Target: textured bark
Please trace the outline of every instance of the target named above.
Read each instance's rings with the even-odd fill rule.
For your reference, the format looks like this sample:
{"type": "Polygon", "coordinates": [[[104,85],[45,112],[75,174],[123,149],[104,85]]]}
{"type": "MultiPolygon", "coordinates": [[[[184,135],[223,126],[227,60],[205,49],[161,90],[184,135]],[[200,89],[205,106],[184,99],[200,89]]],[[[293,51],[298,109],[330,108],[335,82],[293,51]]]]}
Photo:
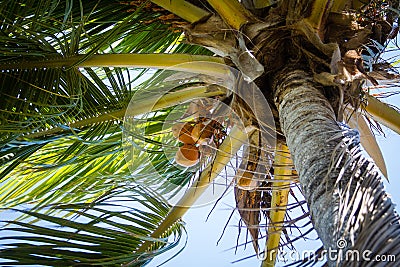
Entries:
{"type": "MultiPolygon", "coordinates": [[[[395,255],[400,261],[400,229],[399,218],[394,209],[394,205],[385,192],[375,165],[363,157],[359,150],[357,131],[345,127],[336,122],[334,112],[330,104],[319,90],[314,85],[309,75],[303,71],[286,69],[276,75],[274,80],[275,100],[280,116],[280,122],[293,158],[295,166],[298,172],[302,189],[309,207],[314,226],[325,248],[334,250],[338,249],[337,241],[343,239],[347,241],[347,245],[342,252],[357,249],[361,253],[366,250],[371,250],[370,259],[375,255],[395,255]]],[[[337,263],[341,266],[396,266],[396,262],[352,261],[346,261],[343,255],[343,261],[337,263]]],[[[329,266],[337,266],[334,260],[328,260],[329,266]]]]}

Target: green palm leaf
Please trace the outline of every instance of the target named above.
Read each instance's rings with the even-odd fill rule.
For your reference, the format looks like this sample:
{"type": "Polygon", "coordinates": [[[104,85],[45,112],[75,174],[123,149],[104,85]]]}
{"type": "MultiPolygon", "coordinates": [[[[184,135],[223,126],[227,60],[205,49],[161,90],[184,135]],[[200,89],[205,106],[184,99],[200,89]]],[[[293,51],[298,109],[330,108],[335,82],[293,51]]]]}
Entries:
{"type": "Polygon", "coordinates": [[[172,235],[172,239],[165,238],[151,239],[156,242],[149,252],[142,253],[135,253],[142,243],[147,240],[149,235],[165,217],[169,209],[165,201],[152,192],[136,186],[122,188],[116,188],[108,191],[104,197],[92,203],[80,203],[65,205],[53,205],[35,212],[30,210],[14,209],[16,215],[26,215],[24,220],[1,221],[5,226],[0,229],[1,234],[0,241],[3,245],[0,251],[1,265],[8,263],[4,259],[15,261],[13,265],[37,264],[59,266],[112,266],[119,265],[140,266],[151,258],[167,250],[174,248],[179,242],[183,229],[182,225],[178,222],[166,232],[165,236],[172,235]],[[47,215],[48,212],[57,215],[47,215]]]}
{"type": "MultiPolygon", "coordinates": [[[[65,128],[66,134],[77,134],[78,129],[71,130],[66,126],[73,122],[77,122],[121,110],[126,107],[134,89],[132,85],[146,70],[142,70],[132,77],[132,72],[118,68],[111,69],[35,68],[35,64],[38,60],[55,59],[63,60],[79,53],[85,53],[86,57],[94,53],[100,53],[111,50],[117,52],[161,53],[173,49],[178,52],[204,53],[208,51],[195,46],[177,43],[180,34],[167,31],[167,26],[155,20],[161,14],[156,12],[150,13],[138,7],[132,13],[132,7],[118,2],[98,1],[83,5],[78,1],[68,1],[63,4],[53,1],[31,1],[21,4],[6,0],[0,11],[3,18],[1,27],[3,36],[0,40],[6,49],[1,55],[2,62],[1,67],[2,95],[0,131],[4,133],[0,141],[0,157],[7,168],[2,168],[1,179],[38,149],[38,142],[43,145],[65,137],[65,135],[51,136],[43,136],[38,139],[26,141],[20,136],[57,127],[65,128]],[[6,69],[9,62],[23,62],[24,69],[6,69]],[[142,23],[151,19],[153,23],[142,23]]],[[[99,126],[97,122],[82,129],[92,133],[105,132],[113,123],[99,126]]],[[[75,144],[64,153],[69,154],[77,145],[75,144]]],[[[82,135],[83,141],[88,136],[82,135]]]]}
{"type": "Polygon", "coordinates": [[[181,33],[174,33],[167,30],[168,26],[156,20],[160,13],[150,13],[139,7],[132,11],[132,7],[117,2],[99,1],[83,5],[78,1],[68,1],[63,4],[52,1],[29,1],[23,4],[18,4],[7,0],[0,11],[2,18],[0,45],[5,49],[0,55],[2,89],[1,94],[4,100],[0,108],[2,114],[0,131],[8,133],[4,142],[11,140],[19,134],[42,130],[59,124],[64,125],[84,117],[95,116],[101,111],[115,109],[130,97],[130,85],[136,78],[125,81],[129,76],[119,69],[115,70],[104,69],[104,73],[98,73],[89,69],[72,69],[69,62],[64,68],[36,68],[36,61],[57,60],[64,61],[79,54],[84,54],[74,65],[97,53],[112,52],[160,53],[167,52],[173,49],[177,52],[203,52],[207,50],[185,44],[177,44],[181,33]],[[24,68],[7,67],[11,62],[24,68]],[[107,76],[109,83],[101,82],[107,76]],[[143,23],[143,21],[154,21],[151,23],[143,23]],[[113,90],[106,90],[109,85],[113,90]]]}

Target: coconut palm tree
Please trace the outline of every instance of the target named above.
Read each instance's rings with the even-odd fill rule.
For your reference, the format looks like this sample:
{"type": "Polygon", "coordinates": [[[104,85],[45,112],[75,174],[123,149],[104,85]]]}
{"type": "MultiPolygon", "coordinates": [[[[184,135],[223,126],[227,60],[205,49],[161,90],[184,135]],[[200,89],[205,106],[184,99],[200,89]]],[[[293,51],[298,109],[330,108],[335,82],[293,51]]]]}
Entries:
{"type": "MultiPolygon", "coordinates": [[[[12,214],[16,219],[3,219],[0,258],[14,261],[13,265],[39,264],[56,266],[87,265],[143,265],[159,254],[176,246],[184,230],[180,219],[202,194],[210,183],[236,159],[238,163],[232,174],[238,211],[251,236],[254,250],[263,257],[262,266],[274,266],[279,248],[296,240],[286,232],[304,218],[311,221],[326,251],[341,249],[342,253],[368,250],[374,255],[399,255],[399,218],[382,186],[381,177],[387,175],[382,156],[369,126],[382,124],[400,133],[400,115],[398,110],[377,100],[366,88],[378,88],[381,81],[397,79],[394,66],[380,57],[397,33],[398,3],[350,1],[253,1],[218,0],[196,1],[174,0],[131,1],[71,1],[2,1],[0,6],[1,22],[1,137],[0,202],[3,213],[12,214]],[[287,208],[303,210],[300,218],[290,219],[286,213],[287,208]],[[374,161],[367,160],[361,152],[360,142],[374,161]],[[294,195],[295,203],[290,203],[289,194],[294,195]],[[302,194],[309,209],[303,207],[302,194]]],[[[344,259],[327,257],[328,265],[377,265],[367,261],[350,263],[344,259]]]]}

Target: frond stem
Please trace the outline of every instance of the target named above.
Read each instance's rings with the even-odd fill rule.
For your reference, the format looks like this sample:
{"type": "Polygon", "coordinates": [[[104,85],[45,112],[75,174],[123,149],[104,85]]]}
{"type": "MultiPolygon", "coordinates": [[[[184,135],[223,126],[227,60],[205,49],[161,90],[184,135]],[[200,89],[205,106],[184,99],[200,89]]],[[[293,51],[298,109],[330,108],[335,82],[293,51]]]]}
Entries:
{"type": "Polygon", "coordinates": [[[370,95],[367,95],[367,100],[368,104],[365,106],[365,110],[366,110],[368,114],[366,115],[371,115],[373,119],[391,129],[397,133],[400,134],[400,113],[396,110],[388,105],[380,101],[374,97],[370,95]]]}
{"type": "Polygon", "coordinates": [[[274,182],[272,186],[272,195],[270,217],[271,221],[268,227],[268,237],[265,249],[265,256],[261,266],[264,267],[273,267],[275,263],[278,251],[281,234],[283,227],[283,222],[285,217],[287,204],[288,204],[288,196],[290,188],[291,179],[293,162],[291,160],[289,148],[284,144],[278,143],[276,148],[274,162],[274,179],[281,180],[287,180],[289,181],[274,182]]]}
{"type": "Polygon", "coordinates": [[[189,2],[182,0],[152,0],[150,1],[158,5],[180,17],[185,20],[191,23],[194,23],[202,20],[206,18],[211,15],[208,11],[204,10],[199,7],[194,5],[189,2]]]}
{"type": "Polygon", "coordinates": [[[337,0],[333,1],[333,2],[331,11],[334,12],[341,12],[345,7],[348,2],[347,0],[337,0]]]}
{"type": "Polygon", "coordinates": [[[311,14],[310,16],[306,18],[306,19],[311,26],[316,30],[321,39],[322,40],[323,40],[324,30],[326,21],[330,12],[334,1],[330,0],[314,0],[313,3],[311,14]]]}
{"type": "Polygon", "coordinates": [[[236,0],[206,0],[216,11],[226,23],[234,29],[239,30],[245,24],[256,20],[250,12],[236,0]]]}
{"type": "MultiPolygon", "coordinates": [[[[210,97],[227,94],[224,90],[220,89],[216,90],[214,86],[211,91],[209,86],[196,86],[198,87],[193,87],[174,92],[167,93],[161,97],[157,95],[144,99],[136,104],[134,110],[130,110],[129,115],[134,116],[149,112],[173,106],[198,97],[210,97]]],[[[24,138],[36,138],[56,134],[64,131],[67,129],[78,129],[90,125],[92,125],[107,121],[116,120],[121,120],[124,116],[126,112],[126,108],[119,110],[104,114],[91,118],[75,122],[63,127],[56,127],[47,130],[25,135],[24,138]]]]}
{"type": "MultiPolygon", "coordinates": [[[[101,55],[93,55],[77,65],[78,68],[95,67],[108,67],[153,68],[158,68],[162,69],[185,63],[207,62],[224,63],[223,58],[201,55],[179,54],[103,54],[101,55]]],[[[69,68],[87,56],[85,55],[80,55],[78,56],[64,58],[48,59],[41,61],[36,60],[32,61],[28,61],[26,60],[0,64],[0,70],[21,69],[48,68],[69,68]]],[[[196,68],[195,64],[190,68],[196,68]]],[[[203,68],[201,65],[199,69],[203,68]]]]}

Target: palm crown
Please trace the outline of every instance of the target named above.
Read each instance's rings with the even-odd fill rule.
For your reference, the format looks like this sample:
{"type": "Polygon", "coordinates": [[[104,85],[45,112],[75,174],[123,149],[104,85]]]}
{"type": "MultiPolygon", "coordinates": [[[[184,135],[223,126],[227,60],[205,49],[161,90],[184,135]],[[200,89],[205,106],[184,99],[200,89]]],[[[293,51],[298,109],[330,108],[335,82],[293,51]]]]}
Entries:
{"type": "MultiPolygon", "coordinates": [[[[312,221],[325,247],[330,248],[340,238],[353,241],[354,247],[363,248],[374,238],[364,236],[365,231],[387,223],[398,230],[398,217],[380,182],[377,169],[359,153],[358,134],[343,122],[361,131],[361,143],[382,173],[387,175],[382,155],[369,127],[377,121],[400,133],[399,111],[383,103],[361,88],[367,78],[371,81],[395,79],[394,67],[380,58],[390,39],[395,37],[398,11],[389,5],[382,7],[373,1],[365,5],[357,1],[337,1],[327,6],[325,1],[301,1],[295,8],[294,1],[218,1],[95,1],[83,2],[70,0],[60,3],[56,1],[3,1],[0,6],[1,22],[1,135],[0,202],[3,210],[17,215],[15,220],[3,220],[3,231],[13,231],[0,239],[9,244],[0,250],[0,258],[15,260],[16,264],[69,265],[143,265],[159,254],[176,246],[184,229],[180,219],[212,181],[229,166],[235,154],[238,166],[230,170],[238,211],[250,234],[255,251],[266,255],[263,266],[273,266],[277,249],[285,242],[294,242],[298,237],[289,237],[285,228],[300,222],[312,221]],[[349,68],[362,66],[346,62],[345,52],[351,50],[364,60],[364,72],[357,77],[349,68]],[[371,187],[379,200],[371,204],[351,196],[365,193],[371,187]],[[288,218],[287,207],[302,210],[300,218],[288,218]],[[191,130],[172,133],[174,125],[189,123],[191,130]],[[321,204],[337,203],[337,209],[322,211],[321,204]],[[382,215],[380,220],[363,212],[364,207],[382,215]],[[324,223],[331,225],[324,230],[317,228],[324,223]],[[312,118],[312,107],[319,110],[312,118]],[[290,192],[294,197],[293,203],[289,203],[290,192]],[[315,159],[308,155],[315,150],[315,159]],[[312,214],[303,205],[305,200],[312,214]]],[[[400,250],[381,240],[378,252],[398,254],[400,250]]],[[[386,240],[398,240],[395,229],[386,240]]]]}

